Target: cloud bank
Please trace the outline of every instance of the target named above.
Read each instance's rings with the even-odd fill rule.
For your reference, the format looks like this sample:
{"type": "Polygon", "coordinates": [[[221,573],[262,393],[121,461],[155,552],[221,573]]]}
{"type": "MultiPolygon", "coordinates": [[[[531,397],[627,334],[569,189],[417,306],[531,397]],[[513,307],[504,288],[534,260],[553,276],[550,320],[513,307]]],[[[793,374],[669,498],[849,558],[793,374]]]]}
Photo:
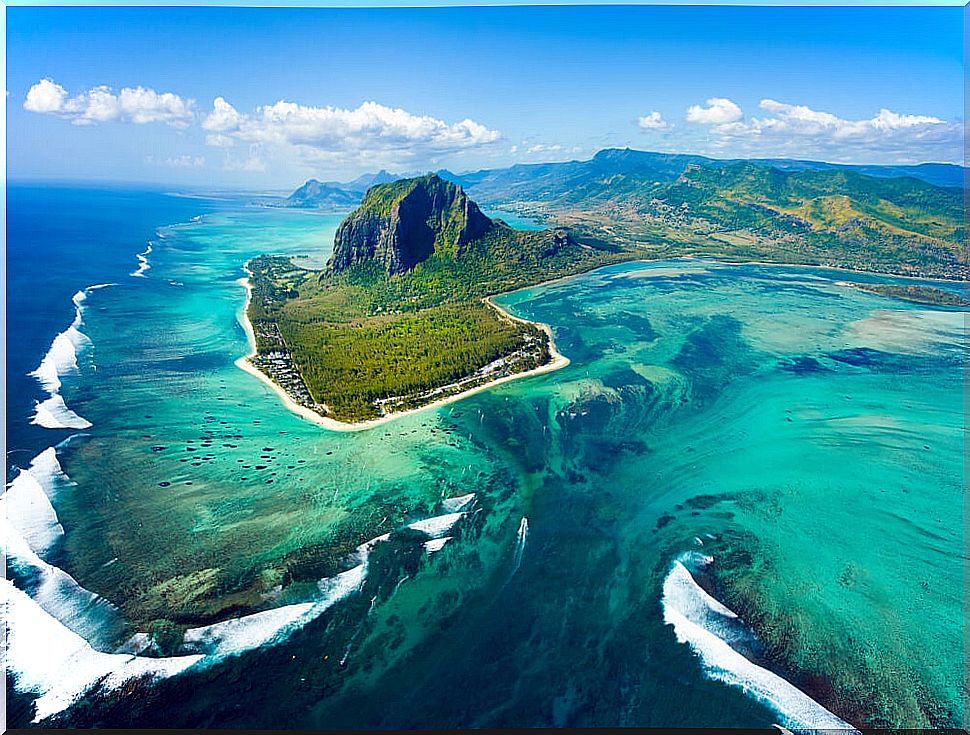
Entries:
{"type": "Polygon", "coordinates": [[[207,144],[228,149],[237,141],[312,163],[355,160],[400,165],[483,147],[500,140],[501,134],[469,118],[451,124],[428,115],[417,115],[400,108],[391,108],[372,101],[365,102],[355,109],[307,106],[285,101],[257,108],[251,113],[241,113],[222,97],[216,97],[211,112],[202,120],[202,128],[208,133],[207,144]]]}
{"type": "Polygon", "coordinates": [[[848,119],[804,105],[789,104],[771,99],[762,99],[758,107],[766,114],[746,119],[740,107],[729,99],[713,98],[703,107],[696,105],[688,108],[686,118],[690,122],[708,126],[712,146],[740,155],[807,156],[834,161],[890,160],[900,162],[961,161],[963,145],[963,125],[956,121],[947,121],[931,115],[902,114],[883,107],[870,118],[848,119]]]}
{"type": "Polygon", "coordinates": [[[36,113],[56,115],[67,119],[78,126],[115,121],[141,124],[161,122],[176,128],[187,128],[194,118],[193,108],[194,101],[169,92],[159,93],[152,89],[140,86],[123,88],[116,94],[109,86],[97,86],[71,97],[65,88],[48,77],[40,80],[30,88],[23,104],[24,109],[36,113]]]}

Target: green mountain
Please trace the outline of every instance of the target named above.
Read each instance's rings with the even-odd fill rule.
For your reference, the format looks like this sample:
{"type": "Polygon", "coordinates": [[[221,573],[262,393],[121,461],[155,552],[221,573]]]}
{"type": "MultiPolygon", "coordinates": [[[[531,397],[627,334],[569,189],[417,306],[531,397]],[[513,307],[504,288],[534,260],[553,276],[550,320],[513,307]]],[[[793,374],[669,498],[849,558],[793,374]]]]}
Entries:
{"type": "Polygon", "coordinates": [[[292,193],[281,203],[277,203],[275,206],[333,211],[346,211],[358,205],[366,191],[376,184],[394,181],[398,178],[384,170],[374,174],[365,174],[349,182],[338,182],[334,181],[322,182],[315,179],[310,179],[292,193]]]}
{"type": "Polygon", "coordinates": [[[485,216],[460,187],[434,174],[377,185],[368,190],[361,205],[338,226],[332,258],[321,272],[301,268],[286,258],[260,257],[249,263],[254,291],[248,314],[255,330],[258,354],[251,361],[285,389],[295,401],[325,416],[344,421],[367,419],[429,403],[548,363],[552,357],[548,335],[537,326],[509,318],[484,300],[488,296],[634,257],[634,252],[575,237],[564,228],[523,232],[485,216]]]}
{"type": "Polygon", "coordinates": [[[353,265],[377,260],[389,276],[409,271],[435,253],[451,253],[458,256],[468,244],[484,235],[494,225],[465,194],[460,187],[435,175],[376,185],[368,191],[361,206],[341,223],[337,231],[330,267],[334,272],[345,271],[353,265]]]}
{"type": "Polygon", "coordinates": [[[965,277],[967,273],[962,189],[941,187],[913,177],[876,177],[843,166],[805,167],[803,162],[722,161],[696,156],[608,149],[588,161],[520,166],[457,177],[479,201],[529,214],[551,224],[565,225],[579,233],[608,239],[617,244],[644,248],[651,257],[700,254],[832,265],[913,275],[965,277]]]}
{"type": "Polygon", "coordinates": [[[317,209],[345,209],[355,206],[359,201],[359,195],[345,189],[336,184],[319,182],[315,179],[310,179],[290,195],[285,201],[284,206],[298,208],[317,209]]]}

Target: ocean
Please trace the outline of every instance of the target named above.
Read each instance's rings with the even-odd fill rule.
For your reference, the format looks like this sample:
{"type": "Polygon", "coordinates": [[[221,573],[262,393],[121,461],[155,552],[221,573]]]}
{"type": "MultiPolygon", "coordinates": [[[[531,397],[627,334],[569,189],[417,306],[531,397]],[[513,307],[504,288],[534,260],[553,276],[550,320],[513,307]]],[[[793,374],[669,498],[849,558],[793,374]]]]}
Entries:
{"type": "Polygon", "coordinates": [[[893,282],[892,278],[805,267],[742,265],[696,260],[625,264],[498,298],[512,313],[551,324],[569,366],[357,433],[334,433],[291,414],[271,390],[233,364],[250,349],[241,321],[244,262],[261,253],[287,254],[312,267],[325,262],[340,217],[154,191],[12,185],[8,190],[8,485],[4,496],[9,582],[5,582],[10,725],[394,728],[537,726],[921,726],[962,724],[963,651],[962,392],[965,312],[901,302],[847,287],[847,280],[893,282]]]}

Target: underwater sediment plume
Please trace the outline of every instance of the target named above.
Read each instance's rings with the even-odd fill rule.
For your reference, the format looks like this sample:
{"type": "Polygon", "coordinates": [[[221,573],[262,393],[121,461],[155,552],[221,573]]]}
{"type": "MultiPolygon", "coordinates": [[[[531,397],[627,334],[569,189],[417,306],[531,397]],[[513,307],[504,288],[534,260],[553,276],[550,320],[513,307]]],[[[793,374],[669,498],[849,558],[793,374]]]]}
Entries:
{"type": "Polygon", "coordinates": [[[699,256],[642,261],[557,228],[512,230],[452,183],[424,178],[360,188],[369,205],[350,219],[324,210],[107,190],[11,188],[11,253],[49,264],[50,293],[40,293],[24,275],[12,277],[10,317],[7,486],[2,496],[8,576],[2,586],[10,725],[20,727],[264,727],[316,729],[566,727],[778,727],[793,731],[960,727],[965,688],[962,566],[963,420],[961,381],[966,344],[961,282],[791,264],[732,263],[699,256]],[[68,238],[41,215],[75,200],[86,203],[68,238]],[[81,237],[99,222],[102,248],[80,260],[64,244],[81,237]],[[512,354],[533,356],[526,370],[476,372],[512,354]],[[406,249],[413,228],[421,230],[424,251],[406,249]],[[426,288],[440,288],[434,303],[420,302],[426,288]],[[499,267],[518,252],[518,271],[499,267]],[[476,279],[457,279],[468,261],[476,279]]]}

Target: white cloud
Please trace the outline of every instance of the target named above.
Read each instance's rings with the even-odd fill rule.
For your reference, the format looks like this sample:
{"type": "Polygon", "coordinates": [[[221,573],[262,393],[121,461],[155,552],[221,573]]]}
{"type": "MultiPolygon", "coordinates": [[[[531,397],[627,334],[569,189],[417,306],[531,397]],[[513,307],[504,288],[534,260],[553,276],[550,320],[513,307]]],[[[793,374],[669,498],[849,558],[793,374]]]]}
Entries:
{"type": "Polygon", "coordinates": [[[409,161],[456,153],[486,146],[500,139],[500,134],[471,119],[451,123],[426,115],[417,115],[399,108],[392,108],[373,102],[365,102],[355,109],[307,106],[285,101],[256,108],[252,114],[241,113],[220,96],[214,100],[212,112],[203,119],[202,127],[209,132],[207,144],[226,148],[230,140],[259,145],[264,152],[273,151],[296,158],[305,163],[336,162],[363,162],[401,165],[409,161]]]}
{"type": "Polygon", "coordinates": [[[648,115],[642,116],[638,118],[638,124],[640,128],[651,130],[663,130],[668,129],[672,126],[664,119],[659,111],[651,111],[648,115]]]}
{"type": "Polygon", "coordinates": [[[46,77],[33,85],[29,90],[23,106],[26,110],[39,113],[54,113],[61,109],[68,95],[67,91],[60,85],[46,77]]]}
{"type": "Polygon", "coordinates": [[[64,87],[47,78],[39,81],[30,88],[23,104],[24,109],[32,112],[56,115],[65,118],[78,125],[85,125],[113,121],[131,122],[137,124],[161,122],[177,128],[186,128],[192,122],[194,101],[185,99],[171,92],[159,93],[152,89],[139,86],[122,88],[117,94],[107,86],[98,86],[70,97],[64,87]]]}
{"type": "Polygon", "coordinates": [[[206,130],[216,133],[224,133],[238,130],[240,123],[244,117],[238,113],[233,106],[226,101],[223,97],[216,97],[213,103],[213,111],[206,116],[202,123],[202,127],[206,130]]]}
{"type": "Polygon", "coordinates": [[[201,168],[205,166],[205,156],[191,156],[183,153],[183,155],[161,159],[151,155],[147,156],[145,159],[146,164],[170,168],[201,168]]]}
{"type": "Polygon", "coordinates": [[[687,109],[686,118],[687,122],[709,125],[719,125],[737,122],[743,118],[743,113],[740,107],[730,99],[715,97],[706,100],[706,106],[692,105],[687,109]]]}
{"type": "Polygon", "coordinates": [[[524,151],[528,155],[559,154],[574,154],[582,151],[582,147],[576,146],[571,147],[559,144],[545,144],[539,143],[529,147],[524,151]]]}
{"type": "Polygon", "coordinates": [[[896,160],[901,162],[934,160],[945,161],[960,161],[962,153],[963,128],[960,122],[948,122],[935,116],[898,113],[884,108],[870,118],[848,119],[803,105],[795,105],[764,98],[759,105],[768,115],[745,121],[735,121],[713,125],[711,131],[715,146],[721,148],[732,147],[744,152],[784,156],[795,155],[822,156],[829,160],[896,160]]]}
{"type": "Polygon", "coordinates": [[[208,146],[224,148],[232,148],[235,144],[234,139],[226,135],[217,133],[218,134],[210,134],[206,136],[205,141],[208,146]]]}

